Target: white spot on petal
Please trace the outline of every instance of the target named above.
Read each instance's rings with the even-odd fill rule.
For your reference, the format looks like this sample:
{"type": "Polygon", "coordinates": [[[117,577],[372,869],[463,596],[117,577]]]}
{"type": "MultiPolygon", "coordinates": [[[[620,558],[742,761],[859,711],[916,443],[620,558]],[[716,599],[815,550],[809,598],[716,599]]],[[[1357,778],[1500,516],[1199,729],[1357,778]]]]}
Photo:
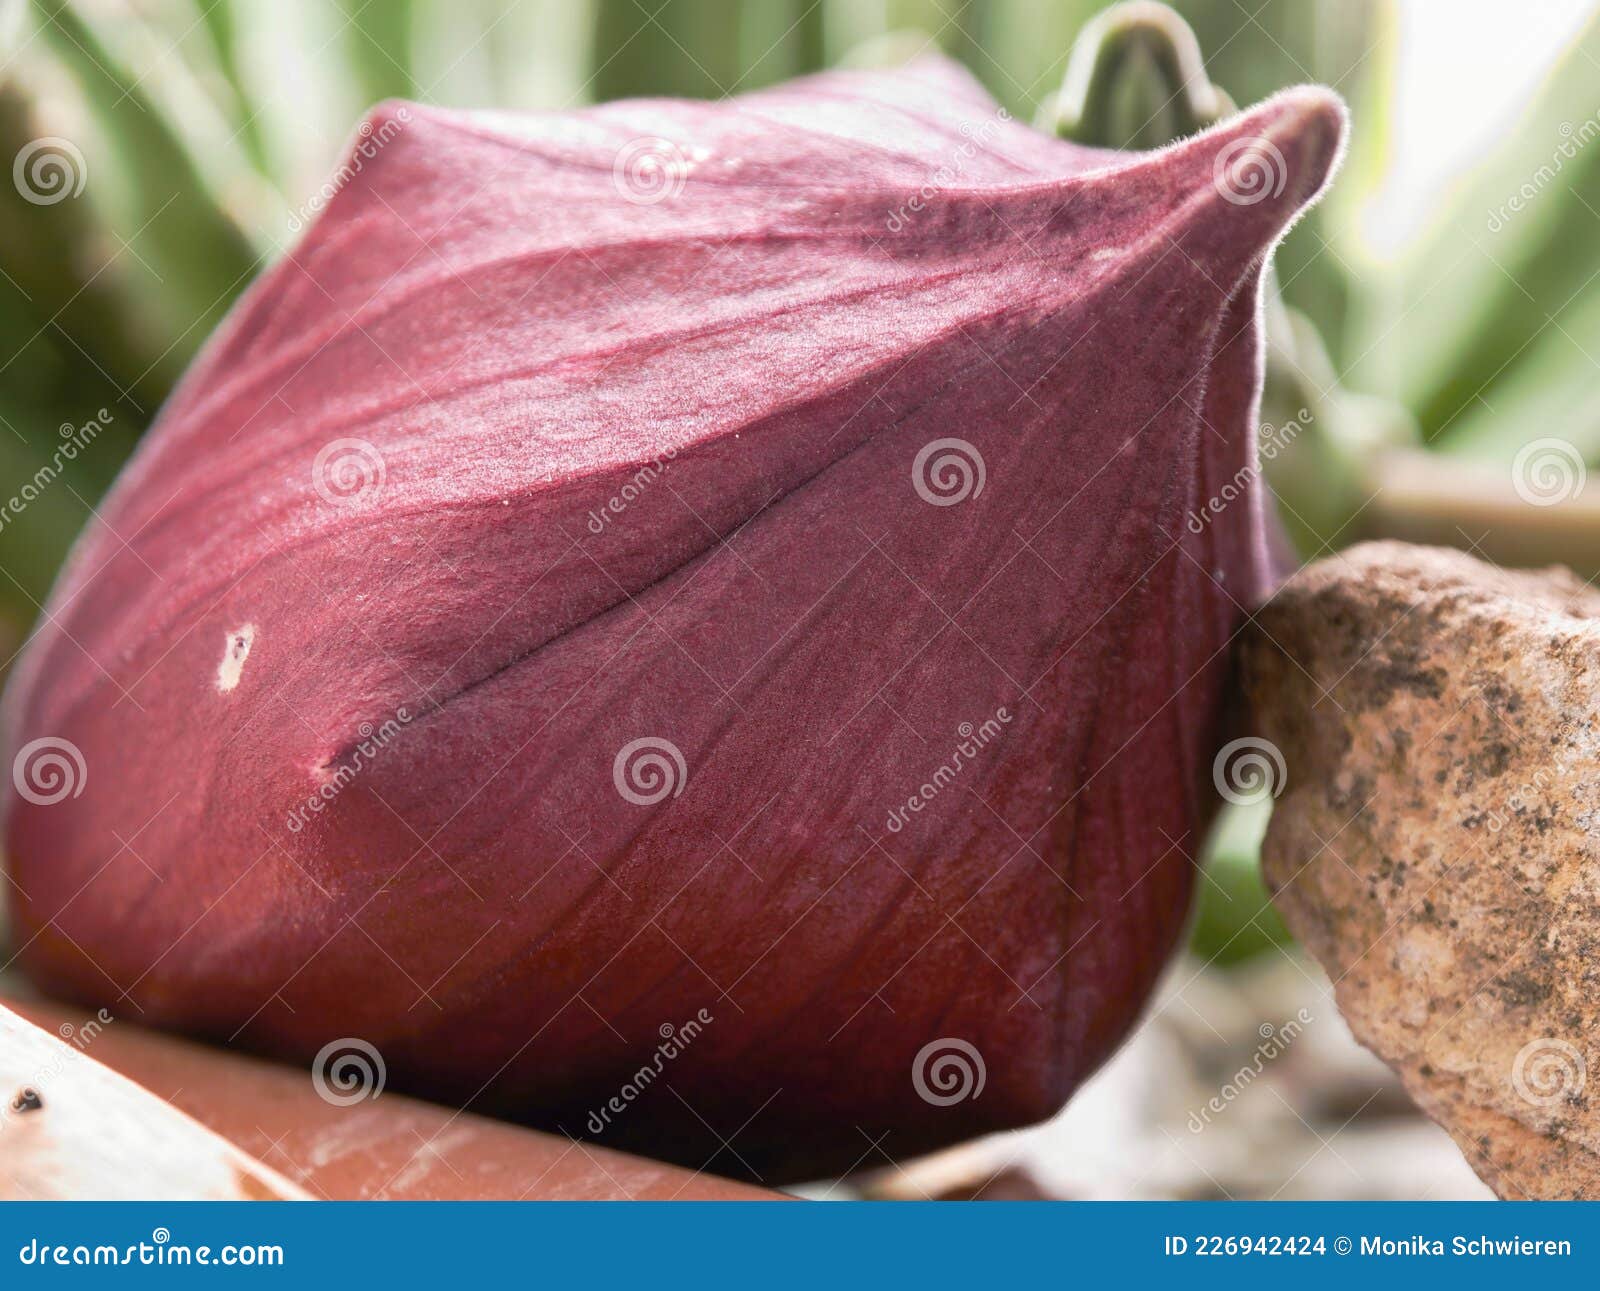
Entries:
{"type": "Polygon", "coordinates": [[[218,669],[216,683],[219,692],[228,693],[235,689],[238,684],[256,634],[256,626],[247,623],[226,633],[224,653],[218,669]]]}

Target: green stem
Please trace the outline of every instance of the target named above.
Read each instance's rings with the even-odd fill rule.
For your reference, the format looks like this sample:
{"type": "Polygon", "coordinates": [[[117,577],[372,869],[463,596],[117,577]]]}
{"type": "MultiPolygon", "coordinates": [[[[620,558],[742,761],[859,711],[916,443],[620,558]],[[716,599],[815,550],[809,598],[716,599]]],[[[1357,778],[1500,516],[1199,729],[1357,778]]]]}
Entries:
{"type": "Polygon", "coordinates": [[[1133,0],[1105,11],[1084,28],[1074,45],[1064,82],[1048,124],[1056,134],[1084,144],[1121,149],[1151,149],[1206,128],[1234,110],[1231,100],[1207,79],[1195,35],[1181,17],[1167,6],[1145,0],[1133,0]]]}

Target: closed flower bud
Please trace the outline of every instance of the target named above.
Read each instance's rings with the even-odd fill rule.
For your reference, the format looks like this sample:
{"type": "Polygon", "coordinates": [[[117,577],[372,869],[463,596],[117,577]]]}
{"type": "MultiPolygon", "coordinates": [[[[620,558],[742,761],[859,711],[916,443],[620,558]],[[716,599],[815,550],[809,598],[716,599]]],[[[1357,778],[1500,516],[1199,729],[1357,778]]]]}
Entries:
{"type": "Polygon", "coordinates": [[[1330,174],[1344,114],[1326,91],[1295,89],[1162,152],[1121,154],[1058,141],[1013,122],[962,72],[937,62],[895,72],[829,74],[716,104],[643,100],[542,117],[385,105],[370,116],[297,247],[251,288],[203,353],[80,541],[8,693],[6,842],[23,963],[48,989],[139,1019],[306,1062],[336,1038],[359,1037],[381,1054],[389,1086],[576,1132],[598,1117],[601,1141],[769,1180],[904,1155],[1051,1114],[1128,1030],[1181,929],[1212,790],[1230,641],[1271,578],[1253,430],[1261,367],[1258,290],[1269,249],[1330,174]],[[66,793],[30,788],[28,749],[69,749],[66,793]],[[663,1027],[712,1018],[663,1057],[663,1027]]]}

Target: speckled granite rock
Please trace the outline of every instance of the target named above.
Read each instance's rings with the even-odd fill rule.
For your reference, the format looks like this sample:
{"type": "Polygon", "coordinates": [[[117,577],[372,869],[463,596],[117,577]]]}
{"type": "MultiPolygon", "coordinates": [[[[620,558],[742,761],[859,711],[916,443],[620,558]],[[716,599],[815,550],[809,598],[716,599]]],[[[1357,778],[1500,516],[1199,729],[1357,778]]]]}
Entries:
{"type": "Polygon", "coordinates": [[[1505,572],[1454,551],[1385,543],[1360,546],[1301,571],[1261,613],[1242,650],[1243,681],[1286,773],[1264,850],[1266,877],[1288,925],[1326,967],[1353,1033],[1397,1070],[1413,1098],[1451,1133],[1477,1172],[1503,1197],[1600,1197],[1600,1073],[1586,1070],[1600,1053],[1600,594],[1566,571],[1505,572]]]}

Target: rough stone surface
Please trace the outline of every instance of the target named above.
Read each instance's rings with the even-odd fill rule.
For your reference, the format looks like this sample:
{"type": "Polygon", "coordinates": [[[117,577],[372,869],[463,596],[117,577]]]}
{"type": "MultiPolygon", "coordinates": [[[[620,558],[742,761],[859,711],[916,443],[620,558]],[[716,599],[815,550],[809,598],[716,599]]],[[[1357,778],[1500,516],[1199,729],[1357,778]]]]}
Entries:
{"type": "Polygon", "coordinates": [[[1413,1098],[1450,1132],[1476,1171],[1504,1198],[1600,1197],[1600,1073],[1588,1070],[1600,1056],[1600,837],[1597,833],[1600,696],[1600,594],[1564,569],[1511,573],[1449,550],[1382,543],[1358,547],[1300,572],[1261,613],[1243,645],[1241,667],[1261,735],[1281,753],[1284,778],[1263,853],[1266,878],[1286,922],[1327,969],[1354,1034],[1396,1069],[1413,1098]]]}

